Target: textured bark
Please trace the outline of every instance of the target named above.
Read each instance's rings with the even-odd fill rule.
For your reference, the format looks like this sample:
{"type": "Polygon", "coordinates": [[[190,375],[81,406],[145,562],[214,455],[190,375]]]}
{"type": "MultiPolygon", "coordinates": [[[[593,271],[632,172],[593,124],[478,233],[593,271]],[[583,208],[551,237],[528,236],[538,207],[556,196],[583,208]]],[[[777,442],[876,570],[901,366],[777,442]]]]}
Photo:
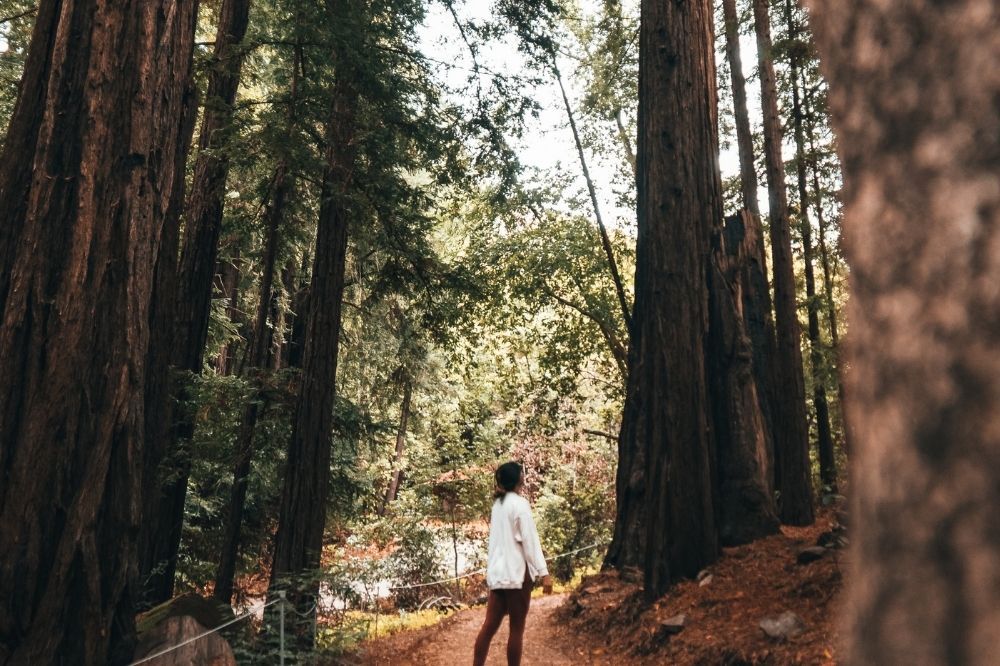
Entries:
{"type": "Polygon", "coordinates": [[[759,217],[742,209],[738,214],[745,236],[742,242],[746,247],[742,258],[744,272],[742,279],[743,314],[746,333],[750,340],[753,363],[753,369],[758,398],[767,436],[768,468],[768,483],[773,493],[775,486],[775,441],[777,386],[775,359],[777,355],[776,339],[772,315],[772,304],[767,274],[764,234],[759,217]]]}
{"type": "Polygon", "coordinates": [[[144,591],[151,582],[150,575],[157,576],[146,567],[145,563],[154,562],[160,524],[158,488],[160,484],[161,465],[167,452],[172,415],[171,400],[171,367],[172,329],[177,283],[177,259],[179,243],[180,218],[185,186],[185,167],[198,114],[197,88],[193,80],[188,83],[184,105],[180,147],[175,156],[173,191],[164,224],[154,275],[154,292],[151,300],[150,321],[150,341],[146,364],[148,377],[144,402],[145,446],[143,457],[143,510],[139,541],[140,591],[136,600],[137,608],[143,609],[151,606],[144,591]]]}
{"type": "Polygon", "coordinates": [[[758,180],[755,163],[752,134],[747,104],[746,81],[743,73],[739,34],[738,14],[735,0],[723,0],[727,60],[730,68],[740,167],[743,206],[751,215],[750,219],[738,213],[748,241],[752,243],[743,259],[746,271],[742,282],[743,308],[746,332],[750,339],[758,400],[765,423],[766,447],[768,454],[768,485],[774,491],[774,442],[776,423],[776,365],[777,352],[772,308],[758,198],[758,180]]]}
{"type": "Polygon", "coordinates": [[[758,180],[754,162],[753,141],[747,104],[746,81],[743,73],[741,53],[739,41],[739,23],[735,0],[723,0],[723,8],[725,31],[725,48],[730,71],[740,168],[743,206],[756,216],[760,216],[758,196],[758,180]]]}
{"type": "MultiPolygon", "coordinates": [[[[332,428],[349,221],[351,216],[350,197],[356,150],[355,123],[358,93],[354,86],[357,76],[351,54],[345,49],[337,59],[337,74],[333,83],[332,105],[326,129],[327,149],[310,292],[310,304],[304,339],[302,381],[290,438],[270,582],[272,590],[292,584],[292,601],[310,603],[317,593],[315,583],[306,585],[294,581],[295,576],[314,571],[319,567],[329,484],[332,428]]],[[[366,11],[353,0],[329,0],[330,15],[342,21],[349,21],[366,11]]],[[[311,629],[304,629],[299,635],[299,642],[306,647],[312,643],[311,629]]],[[[357,35],[361,28],[350,33],[357,35]]]]}
{"type": "MultiPolygon", "coordinates": [[[[272,309],[273,287],[280,229],[285,213],[285,208],[294,180],[288,171],[286,162],[281,162],[273,178],[265,215],[266,225],[266,237],[257,311],[249,347],[239,374],[259,381],[259,373],[267,367],[272,343],[272,332],[267,322],[272,309]]],[[[215,598],[226,603],[231,602],[250,471],[254,452],[254,433],[259,415],[263,409],[263,397],[259,396],[249,401],[243,411],[236,443],[236,460],[223,540],[213,593],[215,598]]]]}
{"type": "MultiPolygon", "coordinates": [[[[239,45],[244,38],[248,22],[249,0],[223,0],[214,50],[216,62],[210,73],[205,108],[203,115],[194,178],[186,206],[184,243],[178,271],[178,287],[173,338],[173,364],[176,370],[199,374],[202,368],[216,267],[228,165],[225,147],[227,130],[232,120],[232,111],[243,65],[239,45]]],[[[146,600],[154,605],[172,596],[190,464],[187,444],[193,435],[193,415],[176,410],[168,451],[175,466],[162,488],[159,510],[160,524],[149,560],[142,563],[143,574],[147,577],[146,600]]],[[[176,397],[179,402],[186,398],[181,387],[176,397]]]]}
{"type": "Polygon", "coordinates": [[[386,492],[379,515],[385,515],[388,505],[395,500],[400,483],[402,472],[401,464],[405,446],[407,427],[409,417],[412,394],[412,381],[408,377],[404,381],[404,392],[400,410],[400,421],[397,433],[391,480],[386,492]]]}
{"type": "Polygon", "coordinates": [[[619,504],[614,536],[606,563],[626,567],[638,553],[643,568],[645,593],[648,598],[661,596],[674,579],[695,574],[719,555],[712,499],[708,394],[705,369],[705,341],[708,323],[708,273],[711,231],[721,218],[721,188],[716,164],[717,146],[715,79],[711,4],[706,0],[680,4],[646,0],[641,3],[637,209],[638,219],[636,291],[625,407],[619,445],[621,457],[617,487],[619,504]]]}
{"type": "Polygon", "coordinates": [[[849,417],[857,443],[852,460],[852,565],[847,588],[848,664],[994,664],[1000,637],[1000,433],[1000,231],[1000,9],[993,0],[907,1],[842,0],[811,3],[814,30],[830,92],[830,105],[844,171],[845,239],[851,268],[850,336],[845,341],[851,371],[847,376],[849,417]]]}
{"type": "MultiPolygon", "coordinates": [[[[813,257],[812,228],[808,213],[809,196],[807,184],[807,163],[803,105],[800,95],[800,50],[792,45],[789,60],[793,107],[792,119],[796,149],[796,178],[799,200],[799,223],[801,231],[807,304],[808,335],[813,384],[813,400],[817,429],[817,449],[820,466],[821,481],[824,487],[836,491],[837,480],[834,448],[824,376],[824,362],[819,324],[819,301],[816,290],[813,257]]],[[[791,0],[785,0],[785,15],[790,38],[794,42],[798,39],[799,29],[793,13],[791,0]]]]}
{"type": "Polygon", "coordinates": [[[752,265],[761,249],[761,238],[756,232],[753,215],[746,211],[741,215],[729,217],[715,235],[713,262],[709,272],[710,314],[708,360],[716,458],[716,508],[720,543],[725,546],[740,545],[777,532],[779,528],[772,488],[770,439],[758,396],[753,364],[753,351],[744,310],[748,301],[744,293],[752,276],[752,265]]]}
{"type": "Polygon", "coordinates": [[[780,495],[780,517],[785,524],[806,525],[814,521],[811,479],[808,451],[809,443],[806,415],[804,378],[796,304],[795,283],[783,159],[781,153],[782,135],[772,57],[768,0],[753,0],[764,131],[765,162],[768,183],[772,257],[773,262],[777,343],[776,376],[775,394],[782,398],[776,402],[775,444],[776,464],[776,485],[780,495]]]}
{"type": "Polygon", "coordinates": [[[131,656],[138,531],[143,490],[144,414],[154,273],[180,161],[183,110],[193,47],[196,3],[66,3],[44,0],[40,4],[19,94],[0,164],[0,378],[0,596],[0,664],[123,663],[131,656]]]}

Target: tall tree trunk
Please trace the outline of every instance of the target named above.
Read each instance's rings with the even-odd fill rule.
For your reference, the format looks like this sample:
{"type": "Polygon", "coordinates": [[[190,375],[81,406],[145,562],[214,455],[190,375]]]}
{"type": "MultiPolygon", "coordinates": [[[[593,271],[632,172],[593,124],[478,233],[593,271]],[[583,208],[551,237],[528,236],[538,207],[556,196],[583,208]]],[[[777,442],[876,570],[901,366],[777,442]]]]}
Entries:
{"type": "Polygon", "coordinates": [[[817,428],[817,448],[823,487],[832,492],[836,492],[837,478],[834,448],[825,383],[825,365],[819,326],[819,301],[816,291],[814,270],[811,222],[808,213],[807,160],[804,127],[804,112],[800,92],[800,51],[798,47],[799,27],[794,18],[792,0],[785,0],[785,13],[791,47],[789,53],[790,76],[793,102],[792,115],[796,152],[795,160],[799,203],[799,211],[807,303],[808,331],[813,383],[813,398],[817,428]]]}
{"type": "MultiPolygon", "coordinates": [[[[223,0],[215,44],[216,66],[211,69],[193,182],[186,209],[186,224],[179,270],[173,361],[176,370],[197,374],[201,372],[208,327],[227,174],[229,164],[225,149],[242,68],[242,56],[239,50],[247,28],[250,0],[223,0]]],[[[148,561],[141,563],[141,571],[148,582],[145,595],[154,604],[172,596],[190,464],[187,444],[193,435],[193,415],[177,411],[171,435],[170,454],[179,467],[167,476],[171,480],[161,488],[160,525],[156,532],[157,540],[148,561]]],[[[182,388],[177,397],[182,402],[185,396],[182,388]]]]}
{"type": "Polygon", "coordinates": [[[131,658],[138,531],[143,492],[144,410],[154,274],[182,150],[182,119],[193,48],[196,2],[176,4],[153,0],[144,4],[82,2],[74,5],[42,0],[0,166],[0,345],[0,591],[0,664],[125,663],[131,658]]]}
{"type": "Polygon", "coordinates": [[[757,220],[749,220],[740,216],[749,238],[755,238],[757,242],[745,257],[747,274],[743,283],[743,308],[747,334],[750,338],[758,398],[765,423],[767,440],[769,485],[773,490],[774,458],[776,423],[775,415],[777,398],[775,394],[777,352],[772,307],[758,200],[758,180],[755,163],[752,134],[747,103],[746,81],[743,72],[739,30],[739,17],[735,0],[723,0],[726,52],[731,76],[740,168],[743,205],[757,220]]]}
{"type": "Polygon", "coordinates": [[[806,525],[814,521],[811,476],[808,452],[809,443],[805,404],[805,391],[796,298],[787,197],[781,148],[782,135],[777,100],[777,94],[771,50],[770,22],[767,0],[753,0],[764,129],[765,162],[768,182],[777,338],[776,393],[784,397],[775,406],[777,410],[775,429],[776,483],[780,496],[780,517],[785,524],[806,525]]]}
{"type": "Polygon", "coordinates": [[[1000,143],[1000,11],[993,0],[958,0],[948,3],[851,1],[810,3],[824,73],[830,83],[830,107],[844,169],[845,239],[851,269],[850,336],[844,341],[852,371],[847,375],[849,419],[858,443],[852,457],[852,568],[847,580],[848,664],[994,664],[1000,637],[1000,514],[1000,354],[1000,143]]]}
{"type": "Polygon", "coordinates": [[[815,210],[818,224],[818,246],[823,273],[824,287],[824,297],[831,341],[831,348],[837,367],[837,387],[843,437],[842,444],[844,451],[850,451],[851,436],[845,410],[846,403],[844,375],[845,368],[841,351],[837,312],[833,295],[832,268],[826,238],[827,225],[823,208],[823,191],[819,177],[819,158],[814,139],[815,129],[815,113],[810,106],[810,96],[807,89],[805,97],[805,116],[809,121],[807,125],[807,135],[811,160],[812,180],[815,210]]]}
{"type": "MultiPolygon", "coordinates": [[[[241,376],[250,376],[251,381],[259,384],[261,371],[267,367],[272,343],[272,332],[266,323],[272,307],[274,275],[278,251],[279,232],[284,215],[286,202],[295,180],[288,172],[287,163],[282,161],[277,168],[270,189],[266,215],[266,238],[258,304],[251,341],[240,371],[241,376]]],[[[228,604],[232,597],[248,484],[254,449],[254,433],[259,415],[262,410],[262,398],[258,396],[249,401],[243,411],[236,443],[236,456],[231,493],[219,563],[216,572],[213,597],[228,604]]]]}
{"type": "MultiPolygon", "coordinates": [[[[271,589],[292,585],[292,602],[312,603],[318,591],[315,585],[296,582],[294,577],[319,568],[330,474],[331,441],[343,293],[344,289],[349,220],[351,216],[350,196],[357,147],[355,134],[358,93],[355,87],[357,74],[351,49],[345,46],[337,54],[337,72],[333,85],[333,101],[326,129],[327,140],[326,159],[310,292],[310,305],[304,340],[302,382],[289,444],[271,574],[271,589]]],[[[354,21],[366,10],[354,0],[328,0],[328,12],[339,21],[354,21]]],[[[305,648],[313,644],[311,629],[299,633],[300,642],[305,648]]],[[[359,35],[361,26],[344,34],[359,35]]]]}
{"type": "Polygon", "coordinates": [[[708,392],[705,367],[705,341],[708,324],[708,275],[711,231],[721,220],[721,188],[716,164],[717,142],[714,54],[711,4],[707,0],[679,3],[644,0],[641,4],[637,207],[638,221],[636,287],[625,407],[619,445],[621,459],[617,487],[619,503],[614,536],[606,563],[619,567],[637,560],[643,567],[646,598],[660,597],[674,579],[693,575],[719,555],[714,513],[708,392]]]}
{"type": "Polygon", "coordinates": [[[726,53],[731,75],[731,83],[733,96],[741,179],[741,189],[743,200],[743,206],[756,216],[760,216],[758,196],[758,180],[754,160],[753,143],[747,103],[746,82],[743,72],[739,36],[739,21],[735,0],[723,0],[726,53]]]}
{"type": "Polygon", "coordinates": [[[402,472],[402,460],[406,439],[407,426],[409,417],[412,393],[412,381],[407,377],[404,381],[404,392],[400,410],[400,420],[396,438],[396,444],[391,479],[380,510],[380,515],[385,515],[388,505],[395,500],[400,483],[402,472]]]}
{"type": "Polygon", "coordinates": [[[708,370],[716,451],[716,510],[721,544],[727,546],[740,545],[777,532],[779,528],[772,488],[770,438],[763,415],[753,365],[753,350],[744,309],[750,301],[744,295],[753,277],[753,263],[762,249],[762,242],[756,217],[744,210],[741,215],[729,217],[713,237],[713,260],[709,271],[710,317],[708,347],[708,370]]]}
{"type": "MultiPolygon", "coordinates": [[[[139,541],[139,563],[153,560],[159,522],[159,489],[161,482],[161,465],[167,452],[172,415],[171,396],[173,385],[171,374],[171,333],[177,285],[177,258],[179,243],[180,217],[184,196],[186,163],[198,114],[198,91],[194,81],[190,80],[187,87],[183,113],[183,123],[180,138],[180,148],[175,155],[173,192],[164,224],[154,275],[154,289],[151,301],[149,353],[146,360],[148,377],[144,402],[145,448],[143,455],[143,510],[139,541]]],[[[141,591],[136,601],[137,609],[145,609],[151,605],[141,591]]],[[[145,590],[147,581],[141,577],[140,589],[145,590]]]]}

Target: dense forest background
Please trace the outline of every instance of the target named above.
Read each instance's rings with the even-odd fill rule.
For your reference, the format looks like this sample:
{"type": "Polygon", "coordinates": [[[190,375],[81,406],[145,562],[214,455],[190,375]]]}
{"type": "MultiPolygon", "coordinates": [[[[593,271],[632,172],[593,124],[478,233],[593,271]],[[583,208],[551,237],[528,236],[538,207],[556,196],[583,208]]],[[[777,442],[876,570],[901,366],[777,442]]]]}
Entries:
{"type": "MultiPolygon", "coordinates": [[[[844,424],[847,269],[841,241],[843,175],[809,16],[791,0],[698,2],[683,10],[645,1],[454,2],[450,0],[211,0],[138,9],[85,2],[2,0],[0,4],[0,124],[7,128],[0,171],[0,309],[3,313],[0,408],[3,586],[0,663],[54,663],[54,655],[74,653],[82,663],[128,662],[134,642],[134,614],[192,590],[243,610],[284,588],[301,609],[322,598],[353,599],[363,578],[405,608],[426,599],[400,587],[455,576],[481,565],[495,464],[522,460],[543,543],[561,580],[602,566],[639,572],[650,601],[717,558],[720,548],[813,522],[815,508],[840,501],[852,431],[844,424]]],[[[343,636],[304,625],[295,632],[303,651],[334,649],[343,636]]],[[[461,584],[444,584],[443,597],[462,599],[461,584]]]]}
{"type": "MultiPolygon", "coordinates": [[[[140,545],[141,609],[192,589],[244,607],[265,589],[284,519],[323,537],[323,567],[346,567],[353,559],[386,551],[401,585],[456,575],[481,559],[493,466],[508,458],[526,463],[544,545],[553,555],[608,542],[614,518],[614,482],[628,359],[628,314],[634,297],[636,126],[639,9],[636,3],[499,3],[488,12],[474,4],[223,0],[201,3],[194,21],[193,69],[183,102],[192,144],[184,164],[175,249],[157,261],[151,363],[165,377],[145,398],[147,445],[163,458],[145,477],[162,489],[144,521],[156,524],[140,545]],[[321,483],[288,467],[293,455],[318,465],[329,456],[329,488],[322,506],[300,504],[295,518],[284,514],[289,486],[321,483]],[[559,161],[538,166],[519,158],[530,141],[559,146],[559,161]],[[339,225],[346,238],[324,239],[324,231],[339,225]],[[329,436],[329,454],[308,452],[329,436]],[[317,285],[318,268],[335,284],[317,285]]],[[[776,71],[782,124],[801,133],[783,138],[782,174],[806,177],[802,189],[789,188],[797,313],[806,363],[811,434],[843,441],[835,358],[846,271],[838,250],[839,174],[825,110],[825,90],[800,9],[774,7],[774,44],[762,47],[776,71]],[[817,395],[831,406],[817,421],[817,395]]],[[[726,4],[716,17],[721,134],[730,170],[723,189],[728,213],[735,212],[766,178],[760,111],[735,117],[727,49],[752,48],[752,7],[726,4]],[[742,183],[736,157],[736,120],[754,124],[753,185],[742,183]]],[[[38,8],[32,2],[4,2],[2,122],[11,122],[38,8]]],[[[567,580],[581,564],[599,562],[603,548],[561,561],[555,572],[567,580]]],[[[837,473],[809,468],[817,489],[833,493],[837,473]]]]}

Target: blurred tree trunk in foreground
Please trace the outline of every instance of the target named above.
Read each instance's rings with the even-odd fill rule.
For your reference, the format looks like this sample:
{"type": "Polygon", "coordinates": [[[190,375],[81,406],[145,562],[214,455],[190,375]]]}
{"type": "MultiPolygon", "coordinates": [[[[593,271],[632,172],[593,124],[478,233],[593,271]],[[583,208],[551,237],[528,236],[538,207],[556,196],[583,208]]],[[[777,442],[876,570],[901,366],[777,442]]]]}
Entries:
{"type": "Polygon", "coordinates": [[[830,90],[831,109],[844,168],[845,234],[852,268],[851,333],[848,339],[848,415],[856,440],[852,459],[853,567],[848,579],[849,664],[994,664],[1000,639],[1000,400],[1000,78],[1000,10],[994,0],[812,1],[814,28],[830,90]]]}

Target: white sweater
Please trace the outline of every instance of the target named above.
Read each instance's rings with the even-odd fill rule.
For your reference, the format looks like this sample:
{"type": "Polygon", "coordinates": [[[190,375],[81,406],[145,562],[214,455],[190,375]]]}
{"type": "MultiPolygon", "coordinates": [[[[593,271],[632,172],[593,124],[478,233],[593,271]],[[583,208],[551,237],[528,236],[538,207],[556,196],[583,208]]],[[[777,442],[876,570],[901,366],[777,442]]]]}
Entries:
{"type": "Polygon", "coordinates": [[[528,501],[514,492],[507,492],[502,501],[496,499],[492,508],[487,568],[487,583],[490,589],[520,589],[524,583],[526,566],[532,580],[549,575],[528,501]]]}

